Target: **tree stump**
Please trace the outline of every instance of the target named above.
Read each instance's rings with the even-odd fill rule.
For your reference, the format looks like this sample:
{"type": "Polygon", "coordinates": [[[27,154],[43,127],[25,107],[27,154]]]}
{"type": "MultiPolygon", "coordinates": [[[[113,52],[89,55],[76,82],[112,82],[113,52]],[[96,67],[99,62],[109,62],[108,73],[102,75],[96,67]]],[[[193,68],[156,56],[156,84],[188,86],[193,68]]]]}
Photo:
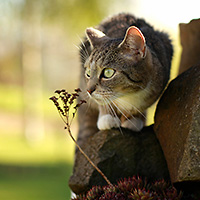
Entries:
{"type": "MultiPolygon", "coordinates": [[[[126,178],[131,177],[134,175],[138,175],[146,178],[151,181],[162,179],[169,180],[169,175],[166,162],[161,148],[159,143],[153,130],[152,126],[146,127],[140,132],[134,132],[130,130],[126,129],[122,129],[123,135],[119,129],[113,129],[105,131],[99,131],[94,135],[89,138],[87,142],[81,147],[84,151],[96,165],[100,168],[110,181],[114,184],[122,178],[126,178]]],[[[79,151],[76,153],[76,158],[74,166],[73,173],[69,181],[69,185],[73,192],[77,194],[83,193],[88,191],[92,186],[99,185],[105,185],[107,184],[101,176],[79,151]]]]}

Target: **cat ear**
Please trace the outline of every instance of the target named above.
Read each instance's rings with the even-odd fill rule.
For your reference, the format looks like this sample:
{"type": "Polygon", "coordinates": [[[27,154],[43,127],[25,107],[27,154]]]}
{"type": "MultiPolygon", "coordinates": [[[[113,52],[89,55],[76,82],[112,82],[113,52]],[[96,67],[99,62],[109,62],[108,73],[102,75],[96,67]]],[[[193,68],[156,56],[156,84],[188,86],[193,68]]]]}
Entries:
{"type": "Polygon", "coordinates": [[[94,28],[87,28],[86,31],[86,35],[92,47],[94,47],[99,44],[104,40],[108,38],[103,32],[94,28]]]}
{"type": "MultiPolygon", "coordinates": [[[[144,58],[146,54],[146,43],[145,38],[141,31],[136,27],[134,26],[132,26],[127,29],[125,36],[123,40],[119,45],[118,47],[123,49],[123,48],[127,50],[125,51],[131,51],[134,55],[138,54],[142,57],[140,58],[144,58]]],[[[129,55],[131,55],[130,53],[129,55]]]]}

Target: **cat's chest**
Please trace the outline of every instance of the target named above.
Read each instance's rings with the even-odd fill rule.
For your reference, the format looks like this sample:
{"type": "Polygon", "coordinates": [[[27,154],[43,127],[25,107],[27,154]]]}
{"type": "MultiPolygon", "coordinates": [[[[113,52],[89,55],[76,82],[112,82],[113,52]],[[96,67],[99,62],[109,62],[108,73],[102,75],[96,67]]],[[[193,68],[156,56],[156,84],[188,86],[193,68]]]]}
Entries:
{"type": "Polygon", "coordinates": [[[132,93],[122,96],[118,98],[113,101],[116,105],[118,107],[118,111],[117,112],[123,111],[123,113],[130,113],[135,114],[144,107],[147,102],[145,100],[147,95],[147,91],[146,90],[142,90],[136,93],[132,93]]]}

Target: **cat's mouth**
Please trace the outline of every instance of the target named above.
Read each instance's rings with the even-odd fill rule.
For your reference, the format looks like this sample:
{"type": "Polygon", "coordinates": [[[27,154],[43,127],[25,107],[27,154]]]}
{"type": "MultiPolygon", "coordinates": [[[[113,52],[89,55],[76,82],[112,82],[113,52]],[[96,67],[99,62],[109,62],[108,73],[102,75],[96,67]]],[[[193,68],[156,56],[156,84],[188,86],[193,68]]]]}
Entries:
{"type": "Polygon", "coordinates": [[[116,98],[115,97],[111,95],[107,95],[103,94],[104,95],[97,93],[95,93],[91,95],[89,93],[89,96],[95,101],[96,101],[97,104],[102,105],[107,105],[113,102],[116,98]]]}

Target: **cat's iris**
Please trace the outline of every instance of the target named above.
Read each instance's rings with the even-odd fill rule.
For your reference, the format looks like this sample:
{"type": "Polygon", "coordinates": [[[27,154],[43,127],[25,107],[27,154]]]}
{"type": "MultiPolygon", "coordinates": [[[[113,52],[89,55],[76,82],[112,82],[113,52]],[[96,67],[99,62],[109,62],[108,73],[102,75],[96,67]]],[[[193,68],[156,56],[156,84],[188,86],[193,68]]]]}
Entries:
{"type": "Polygon", "coordinates": [[[102,74],[104,78],[110,78],[114,75],[115,71],[115,70],[110,68],[106,68],[103,70],[103,74],[102,74]]]}

